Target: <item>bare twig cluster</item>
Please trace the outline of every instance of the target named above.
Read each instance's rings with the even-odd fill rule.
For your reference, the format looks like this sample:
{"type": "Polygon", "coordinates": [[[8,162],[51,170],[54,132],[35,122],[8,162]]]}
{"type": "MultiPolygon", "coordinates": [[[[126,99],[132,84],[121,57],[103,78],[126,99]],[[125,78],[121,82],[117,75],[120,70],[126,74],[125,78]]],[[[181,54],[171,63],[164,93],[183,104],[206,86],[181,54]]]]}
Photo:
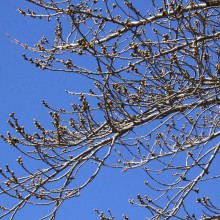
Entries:
{"type": "MultiPolygon", "coordinates": [[[[37,19],[45,19],[55,25],[53,37],[44,35],[37,44],[32,47],[12,38],[14,42],[28,50],[23,56],[25,60],[44,70],[59,71],[80,74],[87,78],[91,86],[88,93],[67,92],[80,99],[71,105],[71,110],[54,109],[43,100],[43,105],[49,109],[53,128],[47,129],[38,120],[33,121],[37,131],[31,135],[19,122],[14,113],[10,115],[9,125],[17,135],[10,133],[1,136],[4,141],[20,151],[22,155],[16,160],[25,174],[19,177],[8,164],[1,170],[1,194],[10,196],[18,202],[12,207],[0,206],[2,211],[1,217],[9,215],[13,216],[26,205],[54,205],[54,209],[44,218],[54,219],[59,208],[65,200],[79,196],[81,191],[95,178],[103,166],[121,168],[124,172],[136,168],[141,168],[146,175],[145,187],[154,192],[152,197],[137,194],[137,198],[129,200],[130,204],[145,207],[147,219],[197,219],[217,215],[220,211],[220,207],[206,195],[200,194],[200,188],[209,181],[211,183],[220,178],[220,173],[212,171],[214,163],[219,160],[220,114],[220,44],[219,5],[199,4],[195,1],[170,0],[166,1],[153,1],[149,4],[144,1],[89,0],[71,1],[28,0],[35,10],[18,10],[22,15],[37,19]],[[26,156],[40,164],[41,169],[32,171],[25,162],[26,156]],[[192,204],[197,206],[201,211],[199,216],[191,211],[192,204]],[[88,172],[82,179],[81,170],[89,166],[88,172]],[[86,58],[90,64],[82,62],[86,58]]],[[[109,211],[109,217],[105,217],[104,213],[96,210],[101,219],[115,219],[109,211]]],[[[130,218],[124,215],[124,219],[130,218]]]]}

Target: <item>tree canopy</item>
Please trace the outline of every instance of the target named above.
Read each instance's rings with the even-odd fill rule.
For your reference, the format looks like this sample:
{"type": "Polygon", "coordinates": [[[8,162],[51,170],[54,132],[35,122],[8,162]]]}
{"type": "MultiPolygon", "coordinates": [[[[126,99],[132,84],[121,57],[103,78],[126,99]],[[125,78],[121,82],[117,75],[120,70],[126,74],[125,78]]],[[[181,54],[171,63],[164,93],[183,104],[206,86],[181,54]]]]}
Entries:
{"type": "MultiPolygon", "coordinates": [[[[52,127],[46,128],[41,122],[34,120],[36,131],[32,134],[21,124],[14,113],[10,114],[9,124],[12,129],[5,135],[0,135],[3,140],[22,153],[17,161],[24,174],[19,177],[10,165],[0,170],[1,178],[0,194],[12,197],[17,203],[11,207],[5,207],[2,201],[0,205],[2,210],[1,217],[11,215],[11,219],[28,204],[53,207],[50,213],[43,218],[55,219],[57,211],[65,200],[80,196],[80,192],[92,182],[104,166],[120,169],[124,172],[134,169],[142,169],[146,179],[145,186],[150,195],[138,195],[129,203],[145,208],[147,219],[197,219],[218,215],[220,207],[212,198],[200,192],[201,188],[219,181],[220,174],[217,168],[219,159],[220,138],[220,35],[219,4],[204,4],[200,2],[187,0],[150,1],[84,0],[79,1],[63,0],[28,0],[30,9],[18,9],[19,14],[35,19],[43,19],[54,27],[54,33],[49,36],[44,35],[33,47],[12,37],[13,42],[23,47],[25,51],[23,58],[41,70],[60,71],[66,73],[80,74],[87,79],[90,85],[87,92],[66,91],[74,97],[75,102],[71,104],[69,109],[55,109],[45,101],[41,102],[49,111],[49,120],[53,119],[52,127]],[[40,165],[41,169],[33,170],[25,162],[26,158],[40,165]],[[198,213],[192,213],[191,206],[198,206],[198,213]],[[89,166],[86,176],[80,171],[89,166]]],[[[97,210],[101,220],[114,219],[112,212],[107,216],[97,210]]],[[[129,216],[124,215],[123,219],[128,220],[129,216]]]]}

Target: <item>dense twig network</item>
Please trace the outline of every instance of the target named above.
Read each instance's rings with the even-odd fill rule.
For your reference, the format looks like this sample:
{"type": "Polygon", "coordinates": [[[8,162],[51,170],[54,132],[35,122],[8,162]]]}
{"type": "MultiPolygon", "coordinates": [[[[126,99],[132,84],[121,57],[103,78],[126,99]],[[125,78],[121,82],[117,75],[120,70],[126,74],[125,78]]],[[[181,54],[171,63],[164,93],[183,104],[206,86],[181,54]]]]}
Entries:
{"type": "MultiPolygon", "coordinates": [[[[1,170],[1,194],[11,196],[18,203],[12,207],[1,206],[2,211],[1,218],[9,215],[13,216],[25,206],[30,204],[42,206],[47,205],[54,206],[51,212],[43,218],[54,219],[59,208],[65,200],[79,196],[81,191],[95,178],[103,166],[121,168],[124,172],[136,168],[143,169],[146,175],[145,187],[154,192],[153,197],[138,195],[136,199],[130,200],[131,204],[140,206],[146,209],[146,218],[151,219],[196,219],[219,215],[220,207],[207,196],[200,194],[200,188],[209,181],[218,181],[220,173],[212,170],[212,165],[219,160],[220,114],[220,44],[219,5],[192,1],[173,0],[163,1],[156,0],[150,3],[146,1],[88,0],[75,1],[29,0],[35,10],[18,10],[22,15],[50,21],[52,25],[56,24],[54,31],[54,38],[43,36],[37,44],[32,47],[12,38],[14,42],[29,50],[23,58],[43,70],[59,71],[84,75],[92,83],[88,93],[67,92],[80,99],[71,105],[71,110],[54,109],[43,100],[43,105],[50,110],[50,116],[53,120],[53,129],[47,129],[35,119],[36,133],[30,134],[19,122],[14,113],[10,115],[9,125],[19,135],[2,135],[3,140],[21,152],[18,162],[26,175],[18,176],[8,164],[5,171],[1,170]],[[43,167],[34,171],[29,169],[25,161],[26,156],[43,167]],[[90,167],[86,177],[78,179],[84,167],[90,167]],[[201,210],[199,216],[191,211],[192,203],[201,210]],[[88,63],[81,62],[86,58],[88,63]]],[[[107,218],[103,213],[96,210],[102,220],[115,218],[110,212],[107,218]]],[[[123,219],[130,219],[124,215],[123,219]]]]}

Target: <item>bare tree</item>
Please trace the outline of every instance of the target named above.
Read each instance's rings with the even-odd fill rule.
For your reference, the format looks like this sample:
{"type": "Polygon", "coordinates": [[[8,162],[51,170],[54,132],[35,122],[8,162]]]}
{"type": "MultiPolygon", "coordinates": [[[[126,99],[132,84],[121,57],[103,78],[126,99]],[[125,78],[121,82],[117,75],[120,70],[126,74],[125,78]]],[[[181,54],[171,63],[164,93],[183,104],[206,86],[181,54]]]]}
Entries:
{"type": "MultiPolygon", "coordinates": [[[[18,202],[12,207],[1,206],[3,213],[1,217],[9,215],[13,217],[28,204],[53,206],[52,212],[43,218],[55,219],[57,211],[65,200],[79,196],[81,191],[96,177],[103,166],[122,169],[126,173],[131,169],[141,168],[146,175],[145,185],[152,196],[137,195],[130,203],[145,208],[147,219],[196,219],[217,216],[220,211],[220,206],[209,197],[200,193],[200,188],[218,181],[220,176],[219,169],[214,168],[219,160],[220,136],[220,45],[219,1],[210,1],[206,4],[190,0],[145,1],[89,0],[74,1],[68,0],[28,0],[33,9],[18,10],[22,15],[37,19],[44,19],[51,22],[47,25],[56,23],[54,30],[54,37],[44,36],[32,47],[13,38],[11,39],[28,51],[23,58],[43,70],[59,71],[78,74],[87,78],[91,85],[87,93],[68,92],[78,99],[69,109],[55,109],[43,100],[43,105],[49,109],[49,114],[53,121],[53,129],[46,128],[35,119],[36,133],[30,134],[19,122],[14,113],[10,115],[9,125],[18,135],[9,132],[1,138],[22,153],[17,161],[25,174],[21,176],[17,175],[10,166],[6,165],[5,171],[1,170],[1,194],[10,196],[18,202]],[[25,162],[26,156],[40,165],[42,169],[32,171],[25,162]],[[81,170],[88,165],[91,171],[82,182],[81,170]],[[199,216],[191,211],[191,206],[198,206],[199,216]],[[81,62],[85,59],[89,62],[81,62]]],[[[115,218],[110,212],[107,218],[103,213],[96,210],[102,220],[115,218]]],[[[130,219],[124,215],[123,219],[130,219]]]]}

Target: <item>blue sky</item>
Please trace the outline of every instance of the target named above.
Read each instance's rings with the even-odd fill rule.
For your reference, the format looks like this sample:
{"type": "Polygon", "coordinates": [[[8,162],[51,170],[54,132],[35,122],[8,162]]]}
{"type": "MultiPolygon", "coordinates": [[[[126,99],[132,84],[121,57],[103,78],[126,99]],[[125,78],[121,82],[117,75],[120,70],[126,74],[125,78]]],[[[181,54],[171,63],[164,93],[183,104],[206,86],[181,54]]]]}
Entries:
{"type": "MultiPolygon", "coordinates": [[[[33,44],[37,42],[48,28],[47,23],[40,22],[20,15],[16,10],[19,8],[28,8],[28,3],[24,1],[3,1],[1,4],[2,11],[0,21],[1,26],[0,33],[0,40],[1,50],[0,57],[1,61],[0,72],[0,98],[1,102],[0,115],[0,133],[5,133],[9,128],[6,122],[9,117],[9,113],[14,112],[22,124],[28,129],[33,130],[33,119],[36,118],[45,125],[49,124],[50,120],[47,112],[41,104],[41,100],[45,100],[55,107],[61,108],[68,107],[71,102],[72,97],[64,92],[65,90],[76,91],[80,91],[82,84],[85,89],[85,81],[81,78],[72,74],[48,72],[36,68],[23,60],[22,55],[25,51],[17,45],[10,42],[10,40],[5,34],[9,34],[17,38],[18,40],[33,44]]],[[[131,218],[140,219],[144,217],[144,212],[129,205],[128,199],[133,198],[143,189],[144,180],[143,171],[134,170],[129,173],[122,173],[118,170],[104,169],[100,174],[97,179],[84,190],[79,198],[71,200],[65,203],[58,214],[57,220],[66,219],[72,219],[83,220],[87,219],[91,220],[99,218],[92,209],[97,208],[101,211],[106,211],[111,208],[113,214],[118,218],[124,213],[128,214],[131,218]]],[[[16,159],[20,154],[16,150],[0,141],[0,167],[4,167],[4,164],[10,164],[13,169],[17,170],[17,164],[16,159]]],[[[44,209],[32,206],[22,212],[15,218],[16,220],[27,219],[38,219],[44,214],[44,209]]],[[[14,202],[4,196],[0,201],[4,200],[4,204],[11,204],[14,202]]],[[[35,164],[30,164],[30,166],[35,166],[35,164]]]]}
{"type": "MultiPolygon", "coordinates": [[[[19,8],[25,8],[29,7],[27,1],[15,1],[3,1],[1,4],[2,9],[0,21],[1,26],[0,33],[0,40],[1,50],[0,57],[1,61],[0,70],[0,98],[1,102],[0,113],[0,133],[6,133],[9,127],[6,122],[9,117],[9,113],[14,112],[19,119],[21,123],[25,125],[26,129],[33,131],[34,127],[32,123],[35,117],[46,126],[50,126],[50,119],[48,116],[48,111],[41,105],[41,101],[45,100],[52,106],[56,108],[68,108],[72,101],[72,97],[64,92],[65,90],[76,91],[80,92],[82,88],[87,89],[87,82],[79,76],[72,74],[43,71],[24,61],[21,55],[25,52],[22,48],[15,44],[11,43],[9,38],[5,35],[8,33],[19,40],[33,45],[47,32],[49,33],[52,28],[45,22],[28,18],[20,15],[16,10],[19,8]]],[[[67,201],[61,208],[56,219],[59,220],[63,219],[92,220],[99,219],[93,210],[95,208],[106,212],[109,208],[117,220],[124,213],[136,220],[143,219],[146,214],[144,209],[132,206],[128,203],[128,199],[133,199],[138,194],[148,194],[144,187],[144,182],[146,178],[143,171],[137,169],[123,174],[120,170],[104,168],[100,173],[96,179],[82,192],[80,197],[67,201]]],[[[16,150],[0,141],[0,167],[4,167],[4,164],[10,164],[16,171],[17,167],[16,158],[21,155],[16,150]]],[[[15,219],[17,220],[30,219],[36,220],[43,216],[43,213],[47,213],[48,209],[37,208],[32,206],[20,213],[15,219]]],[[[2,198],[6,204],[12,204],[13,201],[5,197],[2,198]]],[[[215,188],[209,188],[209,193],[215,193],[215,188]]],[[[36,166],[36,164],[30,164],[30,166],[36,166]]]]}

